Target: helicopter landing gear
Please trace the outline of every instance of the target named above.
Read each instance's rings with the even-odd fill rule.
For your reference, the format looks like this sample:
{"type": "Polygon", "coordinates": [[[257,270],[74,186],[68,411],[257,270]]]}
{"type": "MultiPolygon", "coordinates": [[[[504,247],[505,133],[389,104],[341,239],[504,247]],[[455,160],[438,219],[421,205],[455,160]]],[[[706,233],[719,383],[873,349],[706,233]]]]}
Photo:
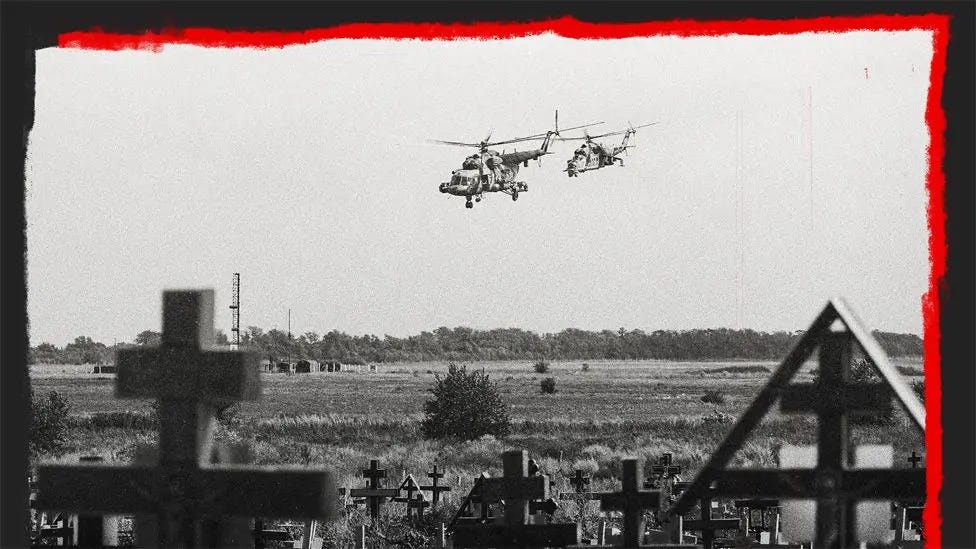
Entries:
{"type": "Polygon", "coordinates": [[[483,199],[482,198],[479,194],[479,196],[475,197],[475,202],[479,202],[483,199]]]}
{"type": "Polygon", "coordinates": [[[512,199],[513,201],[517,201],[518,197],[518,190],[513,190],[512,195],[511,193],[512,199]]]}
{"type": "Polygon", "coordinates": [[[465,204],[465,207],[469,209],[473,208],[473,204],[470,197],[468,197],[465,204]]]}

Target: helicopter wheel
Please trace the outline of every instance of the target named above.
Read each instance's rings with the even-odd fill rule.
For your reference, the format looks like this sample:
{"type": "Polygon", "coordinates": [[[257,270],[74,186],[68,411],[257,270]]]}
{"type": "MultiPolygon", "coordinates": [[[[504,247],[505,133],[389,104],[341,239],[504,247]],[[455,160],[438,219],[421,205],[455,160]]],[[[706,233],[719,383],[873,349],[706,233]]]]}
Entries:
{"type": "Polygon", "coordinates": [[[517,201],[518,197],[518,191],[513,191],[512,195],[512,199],[513,201],[517,201]]]}
{"type": "Polygon", "coordinates": [[[473,204],[470,200],[465,202],[465,207],[469,209],[473,208],[473,204]]]}
{"type": "Polygon", "coordinates": [[[475,198],[475,202],[479,202],[483,199],[479,196],[475,198]]]}

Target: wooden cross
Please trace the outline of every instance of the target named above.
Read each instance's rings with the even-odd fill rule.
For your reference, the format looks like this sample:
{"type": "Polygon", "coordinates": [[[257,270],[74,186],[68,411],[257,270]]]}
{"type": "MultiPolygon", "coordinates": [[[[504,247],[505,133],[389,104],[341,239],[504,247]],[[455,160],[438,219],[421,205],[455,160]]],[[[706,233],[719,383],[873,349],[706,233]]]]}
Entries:
{"type": "Polygon", "coordinates": [[[581,493],[585,492],[586,488],[590,483],[590,477],[584,474],[584,471],[580,469],[576,469],[574,477],[566,477],[570,479],[570,483],[574,486],[575,493],[581,493]]]}
{"type": "Polygon", "coordinates": [[[251,469],[239,466],[214,466],[210,464],[216,410],[235,401],[257,399],[260,391],[258,356],[252,353],[213,350],[213,291],[168,291],[163,293],[163,333],[160,347],[118,350],[117,398],[155,398],[159,400],[159,464],[122,468],[102,464],[70,465],[42,465],[38,472],[38,507],[95,514],[132,514],[155,515],[158,523],[156,544],[168,547],[197,547],[203,543],[201,524],[208,518],[261,516],[330,519],[334,516],[334,479],[331,473],[296,469],[273,468],[251,469]]]}
{"type": "Polygon", "coordinates": [[[406,497],[394,497],[392,501],[403,503],[408,503],[413,499],[414,493],[420,490],[420,488],[411,475],[407,475],[403,482],[401,484],[398,489],[400,491],[406,491],[406,497]]]}
{"type": "MultiPolygon", "coordinates": [[[[657,464],[652,465],[652,476],[659,479],[669,480],[680,474],[682,470],[680,465],[672,465],[672,453],[664,453],[659,459],[657,464]]],[[[649,488],[652,487],[645,484],[645,488],[649,488]]]]}
{"type": "Polygon", "coordinates": [[[414,510],[416,519],[419,523],[423,518],[424,509],[431,506],[430,502],[426,502],[422,493],[419,493],[407,503],[408,508],[408,512],[412,509],[414,510]]]}
{"type": "Polygon", "coordinates": [[[459,524],[454,530],[454,547],[562,547],[579,543],[579,529],[577,524],[528,524],[529,512],[529,500],[549,498],[549,478],[545,475],[529,476],[527,455],[526,451],[510,451],[503,454],[503,476],[499,478],[483,478],[480,486],[482,501],[505,501],[504,518],[502,524],[459,524]]]}
{"type": "Polygon", "coordinates": [[[432,504],[436,506],[439,502],[440,494],[442,492],[447,492],[451,491],[451,488],[447,486],[438,486],[438,480],[444,477],[444,473],[439,473],[437,466],[435,463],[433,471],[428,473],[427,476],[432,479],[431,484],[429,485],[421,486],[420,489],[424,491],[428,491],[432,493],[432,504]]]}
{"type": "Polygon", "coordinates": [[[615,493],[603,493],[599,494],[602,510],[620,511],[624,514],[623,529],[623,547],[634,548],[640,547],[644,533],[644,509],[657,509],[660,505],[660,491],[644,491],[640,488],[643,477],[641,464],[635,459],[624,459],[622,463],[622,491],[615,493]]]}
{"type": "Polygon", "coordinates": [[[369,501],[371,518],[375,521],[378,517],[380,508],[385,499],[399,496],[399,489],[382,489],[379,480],[386,477],[386,471],[382,469],[378,469],[378,464],[377,460],[370,460],[370,469],[364,469],[362,475],[364,478],[368,479],[368,486],[365,488],[352,489],[348,492],[352,498],[364,498],[369,501]]]}
{"type": "Polygon", "coordinates": [[[918,464],[924,459],[922,457],[917,455],[915,450],[913,450],[911,455],[908,459],[913,469],[918,468],[918,464]]]}
{"type": "Polygon", "coordinates": [[[702,544],[705,549],[712,549],[715,541],[715,532],[723,530],[736,530],[740,528],[741,523],[740,519],[718,519],[712,518],[711,505],[712,501],[710,497],[704,497],[700,499],[700,519],[694,520],[683,520],[683,528],[686,530],[694,530],[701,531],[702,544]]]}

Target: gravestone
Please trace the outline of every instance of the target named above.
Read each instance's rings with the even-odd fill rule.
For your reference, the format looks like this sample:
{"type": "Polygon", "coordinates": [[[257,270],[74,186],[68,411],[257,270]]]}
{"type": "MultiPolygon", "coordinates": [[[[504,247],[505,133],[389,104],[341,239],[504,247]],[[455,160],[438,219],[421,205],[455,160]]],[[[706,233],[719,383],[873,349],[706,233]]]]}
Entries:
{"type": "Polygon", "coordinates": [[[479,488],[482,502],[504,502],[504,515],[501,523],[474,524],[459,523],[454,529],[454,547],[563,547],[578,543],[579,535],[578,526],[574,524],[529,524],[529,501],[549,498],[549,478],[545,475],[530,476],[526,451],[509,451],[502,454],[503,476],[499,478],[481,478],[479,488]]]}
{"type": "Polygon", "coordinates": [[[814,546],[829,549],[838,549],[856,545],[856,505],[858,501],[925,497],[925,469],[850,468],[848,417],[854,415],[886,413],[890,408],[892,394],[898,399],[917,428],[925,432],[925,409],[893,366],[879,345],[841,299],[832,299],[802,336],[691,484],[672,508],[671,514],[685,514],[705,491],[729,497],[767,497],[783,499],[816,499],[816,524],[814,546]],[[731,457],[778,399],[785,413],[814,413],[819,417],[816,468],[760,470],[727,469],[731,457]],[[882,379],[881,383],[854,384],[849,381],[851,357],[854,342],[858,344],[882,379]],[[820,366],[818,383],[789,383],[818,346],[820,366]],[[836,322],[844,327],[841,331],[831,331],[836,322]]]}
{"type": "Polygon", "coordinates": [[[370,514],[374,524],[379,515],[380,509],[386,498],[393,498],[399,495],[399,489],[385,489],[381,487],[380,479],[386,479],[386,471],[378,468],[378,464],[377,460],[370,460],[370,469],[364,469],[362,475],[368,482],[367,487],[363,488],[356,488],[349,491],[350,496],[354,498],[363,498],[369,503],[370,509],[370,514]]]}
{"type": "Polygon", "coordinates": [[[143,546],[200,547],[206,543],[201,525],[209,519],[261,516],[330,519],[334,514],[334,479],[330,473],[288,468],[250,468],[210,464],[216,410],[236,401],[257,399],[260,391],[257,356],[251,353],[213,350],[213,291],[168,291],[163,293],[163,331],[159,348],[123,349],[118,352],[117,398],[156,398],[159,402],[159,464],[120,467],[97,464],[75,465],[42,465],[38,472],[38,506],[45,509],[106,515],[121,514],[154,515],[158,526],[156,539],[140,541],[143,546]]]}
{"type": "Polygon", "coordinates": [[[444,473],[438,471],[437,465],[435,463],[433,471],[427,473],[427,477],[432,479],[430,485],[421,486],[420,490],[431,492],[431,500],[433,505],[436,506],[439,502],[441,492],[447,492],[451,491],[451,488],[447,486],[439,486],[438,480],[444,477],[444,473]]]}

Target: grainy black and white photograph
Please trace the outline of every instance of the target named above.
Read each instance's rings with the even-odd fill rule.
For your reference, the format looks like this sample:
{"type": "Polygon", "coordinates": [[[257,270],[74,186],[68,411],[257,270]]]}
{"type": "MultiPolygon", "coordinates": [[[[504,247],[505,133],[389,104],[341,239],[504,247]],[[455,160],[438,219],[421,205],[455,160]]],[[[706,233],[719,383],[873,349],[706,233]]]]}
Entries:
{"type": "Polygon", "coordinates": [[[552,30],[510,37],[331,38],[271,47],[182,43],[112,49],[66,44],[36,50],[35,111],[26,156],[26,273],[31,401],[29,533],[32,547],[465,548],[471,547],[920,548],[926,543],[926,360],[933,254],[930,154],[934,140],[928,122],[941,18],[907,24],[894,18],[887,28],[873,23],[843,31],[666,33],[616,38],[577,38],[552,30]]]}

